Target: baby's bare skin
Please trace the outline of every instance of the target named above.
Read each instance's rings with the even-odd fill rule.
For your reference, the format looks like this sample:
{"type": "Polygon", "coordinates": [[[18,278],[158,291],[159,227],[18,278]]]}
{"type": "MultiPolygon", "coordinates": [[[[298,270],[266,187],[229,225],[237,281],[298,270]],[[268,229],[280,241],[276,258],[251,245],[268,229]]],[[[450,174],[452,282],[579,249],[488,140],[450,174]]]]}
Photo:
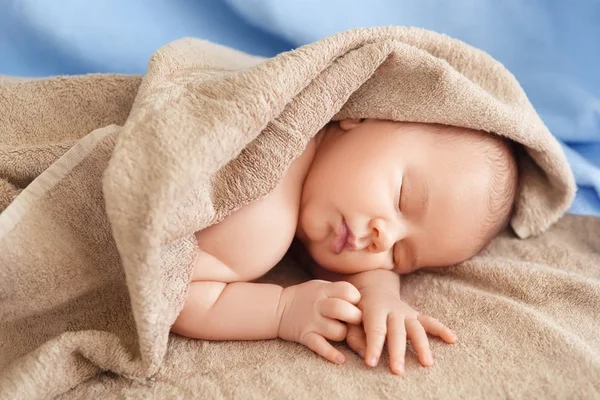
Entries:
{"type": "Polygon", "coordinates": [[[386,339],[389,347],[391,371],[402,374],[407,338],[411,341],[423,365],[433,364],[426,333],[438,336],[450,344],[456,340],[454,334],[440,322],[418,313],[400,299],[399,273],[405,273],[424,266],[447,266],[471,257],[482,245],[479,232],[485,214],[487,173],[482,155],[467,146],[437,144],[431,126],[420,124],[399,124],[377,120],[348,120],[326,127],[311,141],[303,155],[295,160],[274,192],[265,198],[243,207],[220,223],[196,233],[199,247],[187,300],[172,330],[188,337],[217,340],[246,340],[280,338],[301,343],[332,362],[344,363],[345,357],[326,340],[344,340],[372,366],[376,366],[386,339]],[[295,236],[302,241],[310,254],[323,268],[314,265],[314,275],[326,280],[311,281],[284,289],[277,285],[249,283],[270,270],[287,252],[295,236]]]}
{"type": "Polygon", "coordinates": [[[217,340],[251,340],[279,338],[304,344],[332,362],[343,363],[345,358],[324,339],[340,341],[346,337],[346,327],[341,322],[361,324],[362,312],[355,306],[360,300],[360,292],[349,283],[341,282],[312,281],[284,289],[280,286],[268,284],[248,283],[266,273],[278,263],[288,250],[294,238],[298,216],[300,197],[303,182],[315,153],[316,139],[313,139],[303,154],[293,162],[285,176],[275,190],[266,197],[240,209],[218,224],[196,233],[199,248],[192,274],[188,297],[181,313],[173,326],[172,331],[188,337],[217,340]]]}

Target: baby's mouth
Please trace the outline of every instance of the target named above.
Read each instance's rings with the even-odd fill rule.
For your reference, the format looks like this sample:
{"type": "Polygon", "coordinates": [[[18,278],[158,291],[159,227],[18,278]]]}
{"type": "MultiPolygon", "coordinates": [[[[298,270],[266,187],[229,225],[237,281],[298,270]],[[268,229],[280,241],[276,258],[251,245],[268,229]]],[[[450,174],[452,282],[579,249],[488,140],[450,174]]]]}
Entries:
{"type": "Polygon", "coordinates": [[[347,225],[343,218],[336,231],[336,233],[330,244],[330,248],[332,252],[336,254],[340,254],[344,248],[355,249],[356,247],[355,238],[353,234],[347,225]]]}

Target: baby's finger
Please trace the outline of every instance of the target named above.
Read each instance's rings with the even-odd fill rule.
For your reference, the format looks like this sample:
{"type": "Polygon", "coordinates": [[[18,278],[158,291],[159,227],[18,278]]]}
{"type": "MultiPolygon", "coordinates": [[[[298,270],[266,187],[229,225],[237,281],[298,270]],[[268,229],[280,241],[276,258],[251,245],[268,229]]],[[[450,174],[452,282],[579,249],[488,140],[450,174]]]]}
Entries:
{"type": "Polygon", "coordinates": [[[347,301],[357,306],[361,298],[361,294],[355,286],[348,282],[344,281],[332,282],[334,283],[329,284],[325,292],[328,297],[333,298],[339,298],[347,301]]]}
{"type": "Polygon", "coordinates": [[[364,330],[361,325],[357,325],[349,324],[348,329],[346,336],[346,341],[349,347],[354,351],[362,358],[364,359],[366,346],[366,338],[364,330]]]}
{"type": "Polygon", "coordinates": [[[438,320],[429,316],[420,314],[417,318],[427,333],[431,335],[439,337],[447,343],[451,344],[456,342],[457,338],[453,331],[447,327],[438,320]]]}
{"type": "Polygon", "coordinates": [[[418,356],[420,363],[424,366],[429,366],[433,365],[433,360],[426,331],[417,319],[408,319],[405,321],[407,337],[411,342],[418,356]]]}
{"type": "Polygon", "coordinates": [[[337,298],[329,298],[322,300],[319,304],[319,313],[324,317],[343,321],[352,324],[360,324],[362,320],[362,313],[359,308],[344,300],[337,298]]]}
{"type": "Polygon", "coordinates": [[[336,349],[322,336],[314,332],[308,332],[303,338],[301,343],[332,363],[341,364],[345,363],[345,358],[341,352],[336,349]]]}
{"type": "Polygon", "coordinates": [[[403,316],[396,316],[393,314],[388,315],[388,325],[387,340],[390,359],[390,368],[393,373],[399,375],[404,373],[404,366],[406,346],[406,328],[403,316]]]}
{"type": "Polygon", "coordinates": [[[325,319],[320,324],[320,326],[317,332],[323,336],[327,339],[334,341],[341,341],[346,338],[347,330],[347,326],[343,323],[334,319],[325,319]]]}
{"type": "Polygon", "coordinates": [[[386,336],[387,330],[387,313],[382,313],[372,312],[363,315],[363,325],[366,336],[367,346],[365,353],[365,361],[368,365],[373,367],[377,365],[382,351],[386,336]]]}

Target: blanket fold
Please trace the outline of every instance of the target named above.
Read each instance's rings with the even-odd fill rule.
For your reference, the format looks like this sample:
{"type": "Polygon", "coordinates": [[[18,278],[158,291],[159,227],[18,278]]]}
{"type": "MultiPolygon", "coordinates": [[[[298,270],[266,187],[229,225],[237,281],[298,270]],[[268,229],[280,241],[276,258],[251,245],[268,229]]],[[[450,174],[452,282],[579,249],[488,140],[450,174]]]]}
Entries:
{"type": "MultiPolygon", "coordinates": [[[[193,233],[222,220],[236,209],[269,193],[316,132],[329,121],[345,118],[375,118],[456,125],[499,134],[520,144],[520,185],[512,227],[521,238],[542,234],[564,214],[574,194],[574,181],[560,147],[543,124],[513,76],[490,56],[457,40],[421,29],[394,27],[348,31],[266,60],[190,37],[168,44],[152,56],[146,76],[95,75],[16,81],[0,79],[0,208],[0,317],[0,398],[56,396],[104,370],[138,383],[159,374],[169,348],[169,329],[183,304],[196,245],[193,233]]],[[[501,259],[497,267],[507,275],[511,271],[501,259]]],[[[435,275],[418,275],[435,286],[435,275]]],[[[536,290],[533,283],[524,290],[536,290]]]]}

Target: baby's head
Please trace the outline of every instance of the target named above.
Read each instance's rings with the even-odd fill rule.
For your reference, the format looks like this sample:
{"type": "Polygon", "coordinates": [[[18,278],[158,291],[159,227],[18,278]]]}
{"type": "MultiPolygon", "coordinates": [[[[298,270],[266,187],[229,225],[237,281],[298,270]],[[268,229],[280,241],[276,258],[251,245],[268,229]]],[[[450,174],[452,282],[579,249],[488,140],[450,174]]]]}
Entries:
{"type": "Polygon", "coordinates": [[[508,223],[517,186],[517,166],[510,144],[497,136],[467,129],[447,126],[368,119],[364,120],[346,120],[330,124],[318,134],[316,154],[303,186],[297,234],[317,263],[332,271],[349,274],[379,268],[392,269],[400,273],[406,273],[422,267],[441,267],[455,264],[474,256],[508,223]]]}

